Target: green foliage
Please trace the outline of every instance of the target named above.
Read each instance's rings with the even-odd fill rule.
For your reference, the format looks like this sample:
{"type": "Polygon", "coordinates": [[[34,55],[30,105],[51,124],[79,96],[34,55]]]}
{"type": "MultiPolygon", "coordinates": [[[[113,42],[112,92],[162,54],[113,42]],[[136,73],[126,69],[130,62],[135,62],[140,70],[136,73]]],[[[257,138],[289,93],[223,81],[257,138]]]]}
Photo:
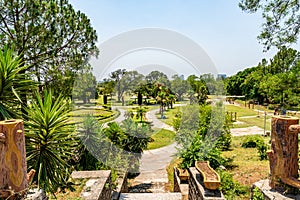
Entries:
{"type": "Polygon", "coordinates": [[[156,84],[163,85],[169,88],[171,85],[169,80],[168,79],[167,75],[166,75],[162,72],[157,71],[153,71],[151,72],[147,75],[145,77],[146,82],[154,85],[156,84]]]}
{"type": "Polygon", "coordinates": [[[245,148],[257,148],[255,147],[259,146],[259,144],[264,143],[264,141],[262,137],[258,135],[249,135],[251,136],[247,136],[243,139],[242,144],[241,146],[245,148]]]}
{"type": "Polygon", "coordinates": [[[101,169],[101,164],[97,158],[96,159],[95,155],[100,154],[98,146],[103,145],[104,135],[103,130],[98,121],[92,115],[88,114],[84,117],[84,119],[81,127],[79,127],[79,131],[78,135],[80,138],[80,142],[77,149],[77,153],[79,160],[76,164],[76,170],[97,170],[101,169]]]}
{"type": "MultiPolygon", "coordinates": [[[[121,151],[123,155],[124,153],[126,158],[120,158],[126,161],[126,159],[131,160],[126,164],[129,165],[129,170],[137,170],[139,166],[139,161],[142,151],[147,148],[148,143],[150,140],[150,128],[147,124],[143,123],[137,123],[133,121],[130,117],[126,118],[120,125],[114,122],[108,124],[109,127],[105,129],[105,133],[110,142],[115,145],[112,146],[114,152],[121,151]]],[[[118,166],[124,169],[124,166],[118,166]]],[[[109,159],[114,159],[113,157],[109,159]]]]}
{"type": "Polygon", "coordinates": [[[183,99],[183,95],[187,92],[188,88],[188,84],[186,80],[182,80],[178,75],[174,75],[172,78],[171,83],[171,87],[172,91],[176,94],[176,98],[178,101],[182,101],[183,99]]]}
{"type": "Polygon", "coordinates": [[[223,193],[225,195],[226,199],[236,199],[238,196],[243,195],[247,193],[247,188],[243,186],[242,186],[237,182],[233,180],[233,175],[228,172],[220,170],[218,172],[220,176],[221,180],[221,184],[220,189],[223,193]]]}
{"type": "Polygon", "coordinates": [[[17,118],[19,109],[22,104],[21,95],[24,95],[32,86],[32,81],[28,80],[27,76],[21,72],[27,69],[27,67],[22,65],[20,57],[15,55],[14,52],[6,47],[2,51],[0,48],[0,120],[12,118],[17,118]]]}
{"type": "Polygon", "coordinates": [[[242,147],[247,148],[257,148],[259,155],[260,159],[262,160],[266,160],[267,158],[267,154],[266,154],[268,147],[265,143],[262,137],[258,135],[255,135],[251,136],[246,136],[244,140],[242,142],[242,147]]]}
{"type": "Polygon", "coordinates": [[[86,67],[83,72],[78,74],[74,83],[72,96],[75,100],[75,98],[82,100],[84,104],[89,103],[90,103],[90,99],[95,99],[96,92],[95,87],[96,89],[96,79],[92,72],[90,67],[86,67]]]}
{"type": "Polygon", "coordinates": [[[215,169],[222,165],[226,165],[227,164],[227,160],[221,156],[221,151],[215,147],[210,147],[212,146],[208,143],[211,141],[204,141],[202,137],[198,134],[194,139],[190,146],[186,149],[183,149],[179,150],[179,154],[182,161],[180,167],[186,169],[192,166],[194,166],[196,160],[197,161],[208,161],[210,162],[210,166],[215,169]]]}
{"type": "Polygon", "coordinates": [[[226,89],[228,94],[233,95],[245,95],[249,99],[254,99],[258,100],[260,104],[267,102],[267,103],[278,104],[287,108],[288,107],[295,106],[299,105],[300,101],[298,97],[300,93],[299,87],[300,73],[300,53],[293,49],[283,47],[270,61],[268,64],[266,60],[264,60],[256,67],[250,68],[238,73],[237,74],[226,79],[226,89]]]}
{"type": "MultiPolygon", "coordinates": [[[[97,36],[95,31],[91,26],[90,21],[85,14],[74,10],[71,4],[64,0],[53,0],[49,1],[43,0],[33,0],[13,1],[5,0],[0,2],[0,49],[4,45],[13,46],[18,53],[24,65],[29,66],[29,69],[34,72],[32,78],[40,83],[51,87],[53,86],[58,91],[52,91],[58,96],[60,91],[67,96],[71,96],[71,90],[76,73],[80,71],[85,65],[87,59],[92,55],[98,55],[98,50],[96,46],[97,36]]],[[[21,72],[24,73],[26,69],[21,72]]]]}
{"type": "Polygon", "coordinates": [[[187,79],[187,81],[189,85],[190,89],[189,91],[190,101],[193,101],[194,98],[196,98],[198,104],[204,104],[206,101],[208,97],[208,91],[207,86],[204,80],[200,78],[195,75],[190,75],[187,79]]]}
{"type": "Polygon", "coordinates": [[[260,160],[267,160],[268,156],[267,158],[267,154],[268,146],[263,142],[264,143],[259,143],[257,147],[258,152],[259,154],[260,160]]]}
{"type": "Polygon", "coordinates": [[[68,163],[72,156],[78,143],[78,139],[74,133],[74,126],[68,121],[69,111],[69,107],[68,103],[61,95],[54,99],[51,91],[45,91],[42,97],[37,93],[35,94],[35,98],[31,103],[27,110],[28,116],[28,121],[25,122],[26,134],[26,139],[27,161],[28,169],[35,169],[36,173],[33,180],[37,183],[39,187],[43,189],[47,192],[55,192],[60,187],[67,185],[67,180],[70,174],[70,167],[68,163]]]}
{"type": "Polygon", "coordinates": [[[229,149],[231,142],[231,135],[228,127],[225,121],[225,117],[223,105],[220,103],[216,103],[215,108],[208,105],[193,105],[187,106],[182,109],[182,114],[179,116],[181,120],[181,124],[177,132],[176,139],[177,143],[181,145],[182,148],[178,149],[178,154],[182,160],[181,167],[183,168],[187,168],[194,165],[195,161],[199,160],[206,161],[210,161],[210,165],[215,169],[221,165],[227,165],[227,160],[221,156],[221,150],[225,149],[229,149]]]}
{"type": "Polygon", "coordinates": [[[180,127],[182,116],[182,115],[181,111],[177,111],[175,114],[175,116],[174,116],[172,124],[175,130],[178,131],[180,127]]]}
{"type": "Polygon", "coordinates": [[[299,2],[298,0],[287,1],[281,0],[274,0],[270,1],[258,0],[241,0],[239,5],[242,10],[252,13],[258,12],[262,13],[262,16],[265,21],[262,25],[263,29],[258,37],[264,46],[267,51],[271,46],[275,46],[279,48],[283,46],[289,45],[291,43],[296,43],[299,36],[299,19],[300,15],[299,2]]]}
{"type": "Polygon", "coordinates": [[[121,127],[125,133],[126,135],[125,139],[123,140],[123,144],[124,150],[131,152],[138,153],[142,153],[145,148],[146,150],[150,138],[149,134],[151,130],[150,129],[149,125],[144,123],[138,123],[134,122],[131,118],[127,118],[122,122],[121,127]]]}
{"type": "Polygon", "coordinates": [[[265,199],[263,193],[256,187],[255,187],[252,192],[253,192],[252,200],[264,200],[265,199]]]}

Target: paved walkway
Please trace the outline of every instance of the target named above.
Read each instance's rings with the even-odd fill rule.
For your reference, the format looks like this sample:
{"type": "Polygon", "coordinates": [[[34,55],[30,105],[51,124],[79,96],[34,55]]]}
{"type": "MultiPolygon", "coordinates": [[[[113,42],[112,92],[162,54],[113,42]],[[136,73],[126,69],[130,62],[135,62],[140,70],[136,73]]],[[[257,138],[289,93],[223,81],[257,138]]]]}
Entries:
{"type": "Polygon", "coordinates": [[[237,136],[254,135],[263,135],[264,133],[264,129],[260,128],[256,126],[251,126],[253,127],[239,128],[234,128],[230,129],[232,136],[237,136]]]}
{"type": "Polygon", "coordinates": [[[146,113],[146,118],[147,120],[152,122],[154,127],[157,128],[164,129],[172,131],[175,131],[173,127],[169,125],[164,123],[160,120],[157,118],[155,114],[159,112],[159,109],[153,109],[155,110],[150,110],[150,111],[146,113]]]}

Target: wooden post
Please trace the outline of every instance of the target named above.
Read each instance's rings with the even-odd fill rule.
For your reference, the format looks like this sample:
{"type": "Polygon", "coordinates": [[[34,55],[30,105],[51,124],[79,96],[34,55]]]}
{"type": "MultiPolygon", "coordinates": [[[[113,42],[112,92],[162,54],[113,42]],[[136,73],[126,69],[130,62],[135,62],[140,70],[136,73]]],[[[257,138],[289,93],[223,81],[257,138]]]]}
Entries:
{"type": "Polygon", "coordinates": [[[11,196],[12,192],[18,192],[23,191],[28,187],[27,172],[26,157],[25,144],[24,129],[23,120],[8,120],[4,121],[0,121],[0,198],[6,198],[11,196]]]}
{"type": "Polygon", "coordinates": [[[270,187],[273,189],[282,188],[283,183],[287,184],[291,186],[299,188],[300,187],[300,183],[298,180],[297,182],[298,174],[298,132],[290,131],[290,126],[293,125],[299,124],[299,119],[294,117],[278,116],[273,116],[272,119],[271,142],[271,150],[267,152],[269,158],[270,166],[270,174],[271,172],[270,181],[270,187]]]}

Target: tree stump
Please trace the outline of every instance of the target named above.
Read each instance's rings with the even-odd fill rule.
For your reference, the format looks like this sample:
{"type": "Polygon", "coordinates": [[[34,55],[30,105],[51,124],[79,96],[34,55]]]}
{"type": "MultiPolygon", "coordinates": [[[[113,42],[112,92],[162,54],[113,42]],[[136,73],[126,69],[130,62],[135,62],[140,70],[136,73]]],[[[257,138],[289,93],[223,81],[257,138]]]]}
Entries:
{"type": "Polygon", "coordinates": [[[12,192],[18,192],[22,191],[28,187],[27,172],[26,157],[25,144],[24,129],[23,120],[8,120],[4,121],[0,121],[0,198],[6,198],[11,196],[12,192]]]}
{"type": "Polygon", "coordinates": [[[282,188],[283,184],[284,183],[291,186],[299,188],[300,186],[300,182],[297,180],[298,176],[298,132],[293,132],[289,130],[290,126],[294,125],[299,123],[299,119],[294,117],[278,116],[273,116],[272,119],[271,142],[271,150],[267,152],[269,158],[270,166],[270,174],[271,172],[270,181],[270,187],[273,189],[277,189],[282,188]]]}

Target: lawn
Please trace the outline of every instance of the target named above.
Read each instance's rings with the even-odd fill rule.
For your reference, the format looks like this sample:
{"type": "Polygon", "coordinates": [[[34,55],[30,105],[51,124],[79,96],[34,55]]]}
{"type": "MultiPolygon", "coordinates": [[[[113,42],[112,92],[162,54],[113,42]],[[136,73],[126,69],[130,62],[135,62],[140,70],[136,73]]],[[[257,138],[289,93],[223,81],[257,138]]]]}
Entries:
{"type": "Polygon", "coordinates": [[[167,124],[171,126],[173,126],[173,120],[177,113],[180,112],[181,112],[181,106],[177,106],[179,107],[173,107],[173,109],[169,109],[165,111],[164,110],[164,114],[166,118],[167,119],[163,119],[159,118],[162,116],[158,113],[156,115],[156,117],[162,121],[162,122],[167,124]]]}
{"type": "Polygon", "coordinates": [[[226,111],[231,112],[236,112],[237,114],[237,118],[245,116],[254,116],[258,114],[258,112],[248,108],[244,107],[240,106],[242,107],[235,105],[226,105],[225,108],[226,111]]]}
{"type": "MultiPolygon", "coordinates": [[[[253,183],[262,179],[267,179],[269,174],[269,161],[265,160],[261,161],[257,149],[255,148],[245,148],[241,147],[242,142],[246,136],[240,137],[232,137],[232,150],[223,152],[223,156],[227,158],[233,158],[232,164],[233,168],[228,170],[233,175],[234,179],[240,183],[245,186],[251,187],[253,183]]],[[[269,141],[269,137],[262,137],[267,145],[269,141]]]]}
{"type": "Polygon", "coordinates": [[[114,110],[110,110],[102,108],[91,108],[83,107],[72,111],[71,114],[71,116],[72,122],[77,123],[82,122],[84,116],[88,115],[88,114],[92,115],[98,119],[99,121],[105,123],[103,122],[107,120],[109,121],[118,116],[119,112],[114,110]]]}
{"type": "Polygon", "coordinates": [[[165,130],[166,129],[161,129],[157,131],[150,137],[154,140],[153,141],[148,143],[148,145],[147,150],[154,149],[166,146],[174,142],[175,134],[173,131],[165,130]]]}
{"type": "MultiPolygon", "coordinates": [[[[240,118],[237,120],[244,123],[242,124],[234,124],[233,123],[232,128],[242,128],[254,126],[257,126],[263,129],[264,129],[264,117],[261,116],[261,117],[242,118],[240,118]]],[[[271,118],[272,117],[268,116],[266,118],[266,130],[269,131],[271,130],[271,118]]]]}

